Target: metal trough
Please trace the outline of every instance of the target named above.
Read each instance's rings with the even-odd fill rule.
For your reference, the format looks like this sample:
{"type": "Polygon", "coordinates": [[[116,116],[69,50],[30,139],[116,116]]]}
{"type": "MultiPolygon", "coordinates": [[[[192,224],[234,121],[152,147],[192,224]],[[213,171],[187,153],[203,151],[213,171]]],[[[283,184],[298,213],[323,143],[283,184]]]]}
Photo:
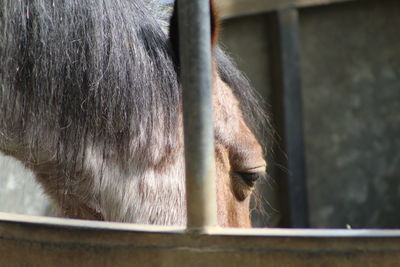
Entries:
{"type": "Polygon", "coordinates": [[[272,229],[230,229],[210,228],[202,234],[186,232],[184,228],[146,226],[116,223],[74,220],[44,217],[33,217],[0,213],[0,266],[118,266],[280,266],[398,266],[400,259],[400,230],[294,230],[272,229]]]}

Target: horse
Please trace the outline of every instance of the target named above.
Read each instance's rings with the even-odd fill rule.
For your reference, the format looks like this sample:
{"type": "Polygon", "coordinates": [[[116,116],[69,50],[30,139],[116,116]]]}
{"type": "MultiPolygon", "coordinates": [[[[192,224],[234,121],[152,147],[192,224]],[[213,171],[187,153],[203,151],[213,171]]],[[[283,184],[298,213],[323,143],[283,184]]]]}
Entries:
{"type": "MultiPolygon", "coordinates": [[[[164,225],[186,225],[186,217],[183,126],[181,89],[179,81],[179,52],[176,8],[172,15],[158,1],[130,0],[1,0],[0,5],[0,63],[0,151],[20,161],[35,174],[36,178],[55,205],[58,215],[73,218],[164,225]]],[[[225,227],[251,227],[249,204],[256,180],[265,175],[266,166],[260,137],[264,134],[265,117],[258,99],[248,82],[218,45],[213,41],[213,83],[212,87],[215,141],[218,225],[225,227]]],[[[212,6],[212,40],[217,40],[218,24],[216,9],[212,6]]]]}

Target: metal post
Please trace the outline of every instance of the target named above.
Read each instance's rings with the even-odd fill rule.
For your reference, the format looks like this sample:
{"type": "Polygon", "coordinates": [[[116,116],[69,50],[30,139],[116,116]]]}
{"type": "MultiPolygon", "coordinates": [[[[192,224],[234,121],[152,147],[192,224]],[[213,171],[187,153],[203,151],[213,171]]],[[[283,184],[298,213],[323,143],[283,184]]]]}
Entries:
{"type": "Polygon", "coordinates": [[[211,44],[210,21],[210,4],[208,0],[178,0],[178,10],[180,45],[181,82],[183,89],[183,107],[184,129],[186,182],[188,231],[203,231],[206,227],[216,225],[216,196],[214,150],[213,132],[211,80],[211,44]]]}
{"type": "Polygon", "coordinates": [[[287,154],[285,155],[281,153],[277,158],[278,164],[286,167],[287,171],[280,172],[279,177],[280,184],[281,212],[283,215],[283,227],[305,228],[309,226],[306,187],[306,176],[303,125],[302,108],[300,63],[299,24],[298,13],[297,9],[283,9],[273,13],[270,25],[271,35],[271,65],[273,94],[274,112],[279,133],[282,137],[282,142],[281,146],[287,154]]]}

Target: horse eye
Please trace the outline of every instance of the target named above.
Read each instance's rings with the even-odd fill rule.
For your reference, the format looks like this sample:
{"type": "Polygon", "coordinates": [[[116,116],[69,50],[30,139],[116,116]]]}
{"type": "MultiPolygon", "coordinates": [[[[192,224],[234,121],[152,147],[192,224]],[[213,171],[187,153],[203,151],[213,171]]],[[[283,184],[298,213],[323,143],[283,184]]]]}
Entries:
{"type": "Polygon", "coordinates": [[[250,187],[254,187],[255,184],[257,180],[264,178],[265,178],[266,174],[266,172],[236,172],[242,179],[245,183],[247,185],[250,187]]]}

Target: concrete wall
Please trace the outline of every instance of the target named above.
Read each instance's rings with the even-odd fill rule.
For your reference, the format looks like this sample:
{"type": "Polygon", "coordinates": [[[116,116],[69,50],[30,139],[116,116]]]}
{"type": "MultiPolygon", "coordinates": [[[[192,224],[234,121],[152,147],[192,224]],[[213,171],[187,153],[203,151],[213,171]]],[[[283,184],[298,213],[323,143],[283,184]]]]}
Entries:
{"type": "Polygon", "coordinates": [[[310,208],[316,212],[311,213],[311,220],[315,226],[324,226],[341,227],[348,224],[354,227],[400,227],[400,216],[397,206],[400,201],[400,41],[399,29],[400,25],[400,3],[395,1],[377,1],[360,4],[348,4],[303,10],[301,23],[302,59],[306,140],[310,196],[310,208]]]}
{"type": "MultiPolygon", "coordinates": [[[[300,10],[300,27],[303,100],[310,216],[312,227],[379,227],[396,228],[400,227],[400,215],[397,210],[397,206],[400,201],[400,123],[400,35],[397,31],[400,27],[400,1],[361,1],[357,3],[345,3],[304,9],[300,10]]],[[[235,57],[240,67],[248,76],[255,87],[268,97],[270,91],[267,64],[268,57],[267,22],[267,14],[227,20],[224,24],[222,41],[235,57]]]]}

